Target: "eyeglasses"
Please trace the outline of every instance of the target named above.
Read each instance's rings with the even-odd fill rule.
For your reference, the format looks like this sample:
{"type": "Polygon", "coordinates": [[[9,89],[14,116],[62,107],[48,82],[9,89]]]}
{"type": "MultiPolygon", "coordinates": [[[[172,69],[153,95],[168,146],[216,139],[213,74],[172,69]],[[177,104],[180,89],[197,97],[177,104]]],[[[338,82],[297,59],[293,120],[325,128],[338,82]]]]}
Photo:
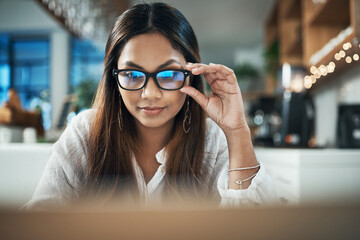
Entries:
{"type": "Polygon", "coordinates": [[[141,71],[132,69],[113,69],[112,74],[116,79],[119,86],[123,89],[133,91],[142,89],[147,83],[149,78],[152,77],[157,85],[160,89],[172,91],[177,90],[183,87],[186,79],[191,73],[190,71],[181,69],[171,69],[163,70],[151,73],[141,71]]]}

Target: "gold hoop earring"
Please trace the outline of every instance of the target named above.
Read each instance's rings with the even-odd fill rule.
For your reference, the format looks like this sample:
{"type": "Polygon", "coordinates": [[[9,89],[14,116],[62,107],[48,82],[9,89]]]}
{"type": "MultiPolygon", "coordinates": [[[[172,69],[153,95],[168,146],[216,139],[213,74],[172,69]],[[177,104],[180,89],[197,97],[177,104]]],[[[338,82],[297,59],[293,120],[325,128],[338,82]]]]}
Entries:
{"type": "Polygon", "coordinates": [[[123,129],[123,125],[122,114],[122,108],[121,99],[121,95],[120,97],[120,107],[118,115],[118,122],[120,131],[124,130],[123,129]]]}
{"type": "Polygon", "coordinates": [[[190,131],[191,115],[189,108],[189,99],[187,96],[187,105],[185,113],[185,116],[183,122],[183,129],[186,134],[190,131]]]}

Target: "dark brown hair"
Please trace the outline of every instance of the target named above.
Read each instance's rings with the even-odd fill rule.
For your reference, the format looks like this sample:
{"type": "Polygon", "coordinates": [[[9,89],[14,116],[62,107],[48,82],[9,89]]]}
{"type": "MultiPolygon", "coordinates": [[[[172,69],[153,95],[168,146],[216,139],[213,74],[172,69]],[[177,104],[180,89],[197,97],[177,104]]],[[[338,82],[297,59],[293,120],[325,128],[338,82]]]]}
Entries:
{"type": "MultiPolygon", "coordinates": [[[[199,48],[196,37],[191,26],[185,18],[178,10],[163,3],[154,3],[150,4],[138,4],[124,12],[116,21],[109,35],[105,49],[104,72],[98,88],[94,105],[96,112],[94,119],[91,125],[89,138],[88,177],[89,181],[87,188],[93,195],[100,196],[105,193],[112,195],[116,192],[130,189],[134,193],[139,192],[131,159],[132,152],[141,151],[138,147],[138,142],[134,119],[124,105],[116,82],[112,75],[112,69],[116,68],[118,59],[123,48],[127,41],[136,35],[154,32],[164,35],[170,42],[173,48],[181,52],[188,62],[200,62],[199,48]],[[119,115],[120,107],[122,112],[123,127],[121,132],[119,125],[119,115]]],[[[193,99],[189,98],[190,104],[191,120],[190,131],[186,134],[183,129],[183,121],[185,112],[184,105],[176,116],[171,139],[165,147],[166,159],[165,189],[185,190],[190,189],[197,191],[203,183],[203,179],[207,175],[203,168],[203,163],[205,139],[205,113],[193,99]]],[[[204,93],[203,82],[199,76],[191,76],[190,85],[204,93]]]]}

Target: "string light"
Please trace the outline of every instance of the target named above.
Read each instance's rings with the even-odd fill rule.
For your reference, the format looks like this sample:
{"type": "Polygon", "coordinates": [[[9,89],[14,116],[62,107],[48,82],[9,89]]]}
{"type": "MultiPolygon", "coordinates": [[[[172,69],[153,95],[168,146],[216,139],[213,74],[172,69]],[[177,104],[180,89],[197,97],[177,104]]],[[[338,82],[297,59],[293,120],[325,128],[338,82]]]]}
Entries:
{"type": "Polygon", "coordinates": [[[347,63],[351,63],[352,62],[352,58],[349,56],[347,56],[345,60],[347,63]]]}
{"type": "Polygon", "coordinates": [[[310,76],[312,83],[313,84],[315,84],[317,80],[315,76],[313,75],[310,76]]]}
{"type": "Polygon", "coordinates": [[[339,53],[340,57],[343,58],[344,58],[346,54],[345,55],[345,51],[341,50],[339,53]]]}
{"type": "MultiPolygon", "coordinates": [[[[311,75],[309,76],[310,75],[305,76],[303,80],[304,88],[309,89],[314,85],[321,76],[326,76],[329,74],[333,73],[335,71],[336,65],[334,61],[330,61],[326,66],[323,64],[318,67],[314,65],[311,66],[309,70],[310,70],[311,75]]],[[[336,61],[340,61],[343,57],[345,61],[345,62],[349,64],[353,61],[359,61],[360,59],[359,53],[358,53],[356,49],[350,49],[353,47],[352,43],[348,42],[347,42],[342,45],[342,49],[334,54],[334,58],[336,61]]],[[[352,39],[354,46],[359,46],[360,49],[360,44],[358,44],[358,42],[357,38],[352,39]]]]}
{"type": "Polygon", "coordinates": [[[335,59],[339,61],[340,59],[341,61],[341,57],[339,53],[336,53],[335,55],[335,59]]]}
{"type": "Polygon", "coordinates": [[[327,65],[326,69],[327,67],[327,72],[330,73],[334,72],[335,68],[335,63],[333,62],[331,62],[327,65]]]}
{"type": "Polygon", "coordinates": [[[41,4],[48,9],[49,12],[56,17],[63,19],[66,28],[70,30],[74,34],[79,37],[89,39],[93,41],[95,45],[102,47],[106,41],[106,37],[111,28],[114,21],[119,14],[119,11],[110,4],[104,4],[110,1],[86,0],[40,0],[41,4]]]}
{"type": "Polygon", "coordinates": [[[321,75],[320,72],[317,72],[313,75],[318,79],[322,76],[321,75]]]}
{"type": "Polygon", "coordinates": [[[310,71],[313,75],[314,74],[319,70],[314,66],[313,65],[310,69],[310,71]]]}
{"type": "Polygon", "coordinates": [[[345,51],[350,49],[352,46],[353,45],[349,42],[343,44],[343,48],[345,51]]]}
{"type": "Polygon", "coordinates": [[[326,76],[327,72],[326,66],[325,65],[321,65],[319,68],[320,74],[324,76],[326,76]]]}
{"type": "Polygon", "coordinates": [[[304,83],[304,87],[307,89],[310,89],[312,87],[312,83],[304,83]]]}
{"type": "Polygon", "coordinates": [[[312,80],[310,76],[305,76],[304,81],[304,86],[312,84],[312,80]]]}
{"type": "Polygon", "coordinates": [[[335,57],[335,59],[339,61],[341,58],[340,54],[338,53],[336,53],[334,57],[335,57]]]}

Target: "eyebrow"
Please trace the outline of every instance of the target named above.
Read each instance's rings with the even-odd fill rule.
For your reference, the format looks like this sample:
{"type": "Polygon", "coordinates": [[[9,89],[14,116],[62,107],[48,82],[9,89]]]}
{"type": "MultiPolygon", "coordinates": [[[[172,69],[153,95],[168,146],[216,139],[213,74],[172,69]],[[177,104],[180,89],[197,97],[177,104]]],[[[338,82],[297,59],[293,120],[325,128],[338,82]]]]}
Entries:
{"type": "MultiPolygon", "coordinates": [[[[163,64],[162,64],[155,70],[159,70],[163,68],[164,68],[173,63],[176,63],[180,65],[181,66],[182,66],[180,62],[174,59],[171,59],[169,60],[163,64]]],[[[139,65],[138,65],[131,61],[126,61],[125,64],[125,66],[133,67],[138,68],[142,70],[146,70],[144,68],[139,65]]]]}

